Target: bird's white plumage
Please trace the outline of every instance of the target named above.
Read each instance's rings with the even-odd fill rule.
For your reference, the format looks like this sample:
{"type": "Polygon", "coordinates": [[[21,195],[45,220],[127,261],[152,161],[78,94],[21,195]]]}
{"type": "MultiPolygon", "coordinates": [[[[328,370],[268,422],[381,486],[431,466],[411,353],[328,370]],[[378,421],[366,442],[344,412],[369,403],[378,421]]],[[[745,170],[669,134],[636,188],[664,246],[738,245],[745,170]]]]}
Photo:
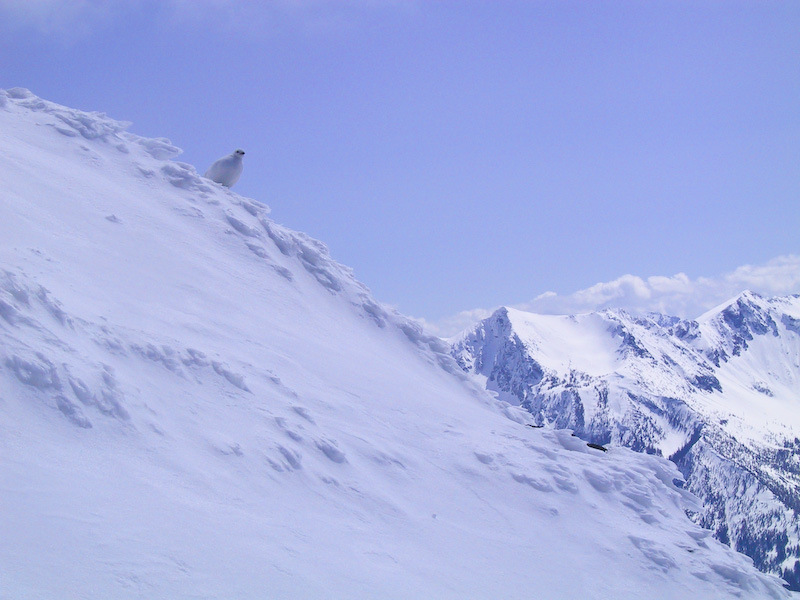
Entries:
{"type": "Polygon", "coordinates": [[[215,161],[206,172],[204,176],[228,188],[232,187],[240,178],[243,168],[243,162],[242,158],[245,153],[242,149],[237,149],[232,153],[215,161]]]}

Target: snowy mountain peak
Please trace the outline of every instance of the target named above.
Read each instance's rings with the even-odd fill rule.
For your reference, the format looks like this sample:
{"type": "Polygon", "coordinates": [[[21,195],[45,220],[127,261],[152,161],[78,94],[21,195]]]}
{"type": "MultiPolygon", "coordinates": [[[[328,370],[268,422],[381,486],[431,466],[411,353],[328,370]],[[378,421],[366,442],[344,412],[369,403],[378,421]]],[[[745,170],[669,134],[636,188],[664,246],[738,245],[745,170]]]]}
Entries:
{"type": "Polygon", "coordinates": [[[685,474],[690,488],[705,500],[704,508],[696,514],[697,521],[714,529],[720,539],[751,555],[760,567],[783,575],[800,588],[800,527],[797,520],[800,492],[800,401],[800,303],[797,296],[770,299],[747,291],[693,322],[654,313],[636,317],[618,309],[574,316],[544,316],[515,311],[495,314],[455,340],[451,351],[462,368],[479,376],[487,389],[529,411],[539,425],[570,428],[590,443],[619,445],[672,458],[685,474]]]}
{"type": "Polygon", "coordinates": [[[722,306],[706,313],[698,319],[704,337],[708,340],[707,353],[714,362],[726,361],[748,349],[749,344],[761,336],[769,335],[775,338],[797,335],[800,329],[797,325],[800,314],[800,303],[797,296],[768,299],[751,292],[746,292],[722,306]]]}
{"type": "MultiPolygon", "coordinates": [[[[0,573],[4,594],[14,598],[507,598],[528,596],[534,579],[537,593],[548,598],[606,598],[645,593],[663,598],[788,598],[779,580],[756,571],[747,559],[714,540],[683,514],[697,499],[674,483],[682,474],[667,460],[614,447],[605,452],[561,429],[534,429],[525,411],[495,401],[456,365],[443,341],[426,336],[413,322],[380,304],[318,241],[270,221],[268,208],[199,176],[193,166],[171,160],[180,152],[167,140],[140,138],[107,116],[60,107],[17,88],[0,93],[0,491],[2,495],[0,573]]],[[[576,332],[582,320],[541,320],[555,332],[576,332]]],[[[531,324],[513,340],[520,351],[539,341],[531,324]]],[[[567,335],[557,366],[577,344],[567,335]]],[[[606,321],[588,317],[598,339],[606,321]]],[[[522,367],[534,365],[520,352],[522,367]]],[[[490,327],[483,339],[496,340],[490,327]]]]}

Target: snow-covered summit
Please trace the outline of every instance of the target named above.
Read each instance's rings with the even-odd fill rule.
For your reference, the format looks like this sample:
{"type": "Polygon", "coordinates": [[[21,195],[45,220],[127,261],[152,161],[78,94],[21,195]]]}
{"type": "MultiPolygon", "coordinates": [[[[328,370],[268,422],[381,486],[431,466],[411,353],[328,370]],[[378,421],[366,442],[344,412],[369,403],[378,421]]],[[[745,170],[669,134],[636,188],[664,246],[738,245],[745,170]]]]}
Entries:
{"type": "Polygon", "coordinates": [[[695,498],[672,483],[681,474],[666,460],[617,448],[601,453],[564,430],[533,429],[525,412],[492,400],[450,357],[443,342],[423,334],[413,322],[380,304],[320,243],[272,222],[266,207],[200,177],[192,166],[172,160],[180,152],[166,140],[140,138],[106,115],[67,109],[17,89],[0,92],[0,531],[0,587],[8,598],[508,598],[535,595],[551,598],[666,598],[787,597],[779,581],[756,571],[747,559],[711,539],[682,512],[695,498]]]}
{"type": "Polygon", "coordinates": [[[751,555],[761,568],[782,574],[800,588],[800,525],[798,520],[800,485],[800,296],[764,298],[749,291],[692,321],[654,314],[635,316],[618,309],[573,316],[544,316],[503,308],[454,340],[452,353],[464,370],[479,375],[487,389],[529,411],[540,425],[568,427],[590,442],[623,446],[672,458],[680,467],[692,490],[706,502],[696,519],[714,530],[720,539],[751,555]]]}

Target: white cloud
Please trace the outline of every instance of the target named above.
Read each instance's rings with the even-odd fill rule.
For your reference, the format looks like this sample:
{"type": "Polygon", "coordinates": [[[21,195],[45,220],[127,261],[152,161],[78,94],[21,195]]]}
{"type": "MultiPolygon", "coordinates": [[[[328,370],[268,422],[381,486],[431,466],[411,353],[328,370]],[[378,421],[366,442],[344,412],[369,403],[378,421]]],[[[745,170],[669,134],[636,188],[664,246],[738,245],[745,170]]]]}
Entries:
{"type": "MultiPolygon", "coordinates": [[[[545,292],[529,302],[513,306],[521,310],[544,314],[576,314],[611,308],[623,308],[637,312],[655,311],[685,318],[694,318],[734,297],[746,289],[769,296],[800,294],[800,255],[780,256],[760,265],[744,265],[729,273],[714,277],[702,277],[692,279],[682,272],[672,276],[653,276],[645,278],[628,274],[609,282],[600,283],[568,295],[560,295],[553,292],[545,292]]],[[[453,335],[491,314],[492,310],[474,309],[426,325],[431,332],[445,337],[453,335]]]]}
{"type": "Polygon", "coordinates": [[[614,307],[643,311],[656,311],[683,317],[692,318],[748,289],[766,295],[780,295],[800,293],[800,255],[787,255],[775,258],[763,265],[744,265],[729,273],[714,277],[700,277],[693,280],[683,273],[670,276],[652,276],[645,279],[634,275],[625,275],[611,282],[599,283],[586,289],[564,296],[548,292],[517,308],[534,312],[557,314],[570,314],[614,307]]]}
{"type": "Polygon", "coordinates": [[[746,265],[736,269],[728,278],[731,283],[764,293],[777,295],[793,293],[797,293],[800,288],[800,256],[794,255],[789,255],[776,258],[765,265],[759,266],[746,265]]]}
{"type": "Polygon", "coordinates": [[[383,9],[397,10],[415,6],[418,0],[272,0],[268,2],[251,0],[165,0],[175,21],[201,26],[211,25],[214,29],[251,37],[258,37],[275,30],[295,29],[313,34],[334,34],[348,31],[365,24],[365,17],[383,9]]]}
{"type": "Polygon", "coordinates": [[[6,30],[33,30],[49,36],[58,36],[68,41],[77,39],[110,22],[124,3],[120,1],[113,2],[96,0],[0,0],[0,22],[6,30]]]}
{"type": "Polygon", "coordinates": [[[433,322],[420,318],[415,318],[423,327],[428,333],[442,337],[449,337],[467,329],[479,321],[488,317],[492,314],[493,309],[476,309],[459,312],[458,314],[433,322]]]}
{"type": "Polygon", "coordinates": [[[173,26],[188,25],[210,27],[217,31],[259,36],[265,32],[289,26],[299,27],[309,31],[334,31],[345,30],[361,22],[363,16],[380,9],[396,9],[416,6],[416,0],[135,0],[0,0],[0,31],[31,31],[71,42],[78,40],[123,19],[132,12],[147,10],[153,17],[173,26]]]}

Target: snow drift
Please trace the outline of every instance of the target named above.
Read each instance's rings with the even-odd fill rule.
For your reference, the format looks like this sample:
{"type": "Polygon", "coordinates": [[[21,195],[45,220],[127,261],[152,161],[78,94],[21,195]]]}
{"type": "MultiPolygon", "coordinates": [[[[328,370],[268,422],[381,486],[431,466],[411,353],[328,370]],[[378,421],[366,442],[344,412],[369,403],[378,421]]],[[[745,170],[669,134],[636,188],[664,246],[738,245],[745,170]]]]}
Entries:
{"type": "Polygon", "coordinates": [[[455,365],[444,344],[380,303],[316,241],[271,222],[266,207],[199,177],[192,166],[171,160],[180,152],[164,139],[142,139],[105,115],[63,108],[17,88],[0,93],[0,536],[0,589],[7,598],[609,598],[781,598],[787,595],[778,579],[758,573],[747,558],[716,542],[682,512],[695,499],[672,482],[681,475],[667,460],[616,448],[601,453],[564,430],[533,429],[525,412],[493,399],[455,365]]]}

